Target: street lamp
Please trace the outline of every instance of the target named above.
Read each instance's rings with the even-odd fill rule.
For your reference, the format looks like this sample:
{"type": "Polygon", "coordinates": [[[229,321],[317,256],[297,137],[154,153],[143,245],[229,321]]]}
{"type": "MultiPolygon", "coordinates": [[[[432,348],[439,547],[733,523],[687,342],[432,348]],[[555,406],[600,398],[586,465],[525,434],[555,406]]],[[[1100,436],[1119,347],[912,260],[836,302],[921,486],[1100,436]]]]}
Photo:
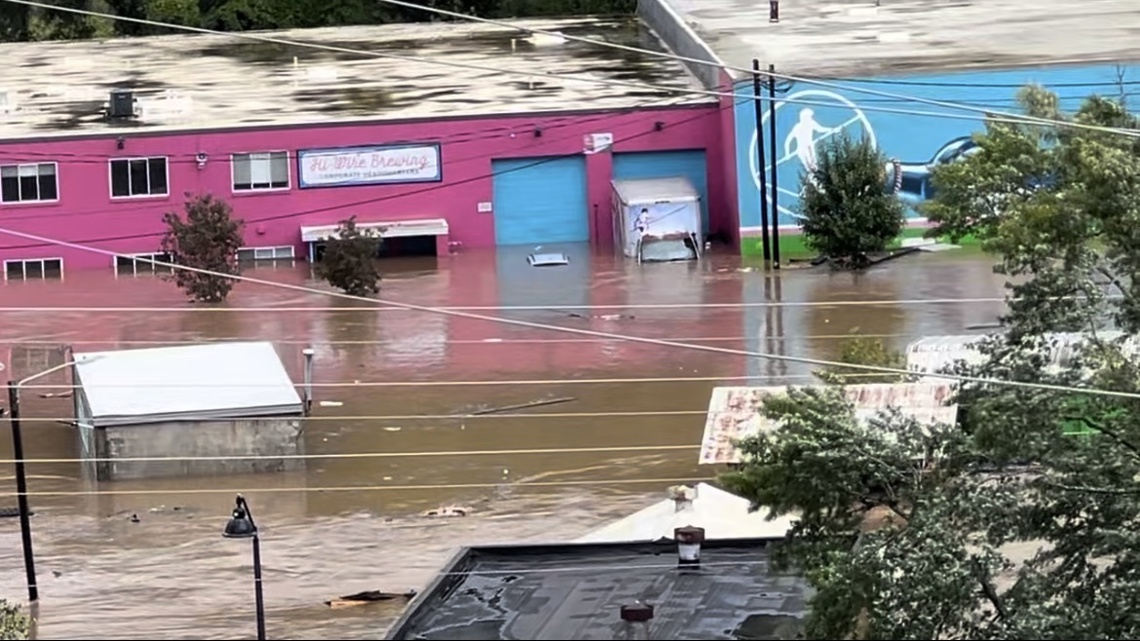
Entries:
{"type": "Polygon", "coordinates": [[[34,380],[74,365],[74,361],[70,360],[17,381],[9,381],[7,385],[9,408],[9,418],[13,449],[17,490],[17,496],[28,596],[30,604],[38,603],[38,590],[30,522],[30,513],[21,424],[20,388],[34,380]]]}
{"type": "Polygon", "coordinates": [[[263,591],[262,586],[262,574],[260,554],[260,544],[258,530],[246,501],[242,495],[238,494],[235,500],[235,505],[231,517],[227,523],[222,535],[227,538],[252,538],[252,547],[254,578],[257,633],[257,641],[265,641],[266,636],[263,591]]]}

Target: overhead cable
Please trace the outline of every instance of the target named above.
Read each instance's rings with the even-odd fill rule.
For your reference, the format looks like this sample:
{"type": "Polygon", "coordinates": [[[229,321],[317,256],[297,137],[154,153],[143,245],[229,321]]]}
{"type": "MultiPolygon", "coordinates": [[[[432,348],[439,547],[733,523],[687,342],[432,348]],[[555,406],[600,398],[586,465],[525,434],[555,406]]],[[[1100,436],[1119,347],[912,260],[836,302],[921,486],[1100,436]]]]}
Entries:
{"type": "MultiPolygon", "coordinates": [[[[848,363],[819,359],[664,340],[646,337],[613,333],[460,311],[444,310],[427,306],[382,299],[376,299],[339,292],[322,290],[295,284],[283,283],[237,274],[231,274],[149,259],[138,258],[154,265],[285,290],[369,303],[381,307],[392,307],[427,313],[520,327],[600,338],[607,338],[625,342],[736,356],[740,356],[820,367],[834,367],[846,370],[887,373],[910,376],[915,373],[909,369],[848,363]]],[[[1140,399],[1140,393],[1033,382],[939,373],[940,379],[979,384],[1107,397],[1140,399]]],[[[111,257],[119,255],[112,251],[0,227],[0,233],[48,244],[111,257]]]]}

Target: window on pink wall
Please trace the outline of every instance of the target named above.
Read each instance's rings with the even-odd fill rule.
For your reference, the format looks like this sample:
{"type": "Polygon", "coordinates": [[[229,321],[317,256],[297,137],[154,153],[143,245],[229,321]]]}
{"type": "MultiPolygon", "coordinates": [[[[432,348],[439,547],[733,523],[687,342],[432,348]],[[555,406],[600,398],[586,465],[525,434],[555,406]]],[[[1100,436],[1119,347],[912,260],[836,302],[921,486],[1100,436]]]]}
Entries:
{"type": "Polygon", "coordinates": [[[35,202],[53,202],[59,199],[57,163],[34,163],[30,164],[0,165],[0,202],[7,204],[35,202]]]}
{"type": "Polygon", "coordinates": [[[285,151],[272,151],[268,152],[246,153],[234,154],[231,159],[233,179],[233,188],[234,192],[247,191],[280,190],[290,188],[289,154],[285,151]]]}
{"type": "Polygon", "coordinates": [[[110,161],[111,197],[118,198],[149,196],[164,196],[169,194],[169,183],[167,159],[163,157],[151,157],[147,158],[118,158],[110,161]]]}

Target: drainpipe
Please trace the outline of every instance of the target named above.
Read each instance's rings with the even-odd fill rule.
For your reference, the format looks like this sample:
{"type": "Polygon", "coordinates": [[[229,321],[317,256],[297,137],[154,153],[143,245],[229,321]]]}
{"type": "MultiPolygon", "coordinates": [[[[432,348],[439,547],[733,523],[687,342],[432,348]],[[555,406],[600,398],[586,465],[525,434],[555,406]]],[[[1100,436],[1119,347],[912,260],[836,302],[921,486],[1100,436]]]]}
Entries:
{"type": "Polygon", "coordinates": [[[313,359],[315,352],[313,348],[309,347],[302,350],[304,358],[304,390],[303,394],[304,408],[305,415],[308,416],[311,412],[313,398],[312,387],[313,363],[313,359]]]}

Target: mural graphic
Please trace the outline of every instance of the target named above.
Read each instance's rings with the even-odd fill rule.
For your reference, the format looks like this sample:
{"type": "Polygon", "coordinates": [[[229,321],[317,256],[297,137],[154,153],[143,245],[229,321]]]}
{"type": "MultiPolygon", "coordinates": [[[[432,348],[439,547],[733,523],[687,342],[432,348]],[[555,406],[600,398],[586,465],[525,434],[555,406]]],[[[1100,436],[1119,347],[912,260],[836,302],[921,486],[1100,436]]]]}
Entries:
{"type": "MultiPolygon", "coordinates": [[[[934,167],[959,160],[978,150],[971,136],[984,128],[980,111],[1019,112],[1015,94],[1029,83],[1051,88],[1059,95],[1061,108],[1072,112],[1088,95],[1127,96],[1140,82],[1140,65],[1093,65],[968,72],[910,77],[895,77],[882,81],[835,81],[835,86],[823,87],[800,81],[780,97],[775,110],[777,140],[767,140],[770,126],[766,103],[760,125],[765,135],[766,158],[762,164],[757,157],[758,145],[754,102],[746,98],[736,100],[735,123],[740,226],[743,237],[759,236],[760,187],[758,173],[762,168],[768,175],[773,142],[777,151],[778,205],[776,209],[781,227],[797,227],[796,209],[802,190],[802,178],[817,162],[819,144],[842,131],[853,138],[864,137],[882,151],[888,160],[885,189],[896,189],[902,199],[913,205],[932,198],[931,175],[934,167]],[[949,106],[915,102],[908,97],[972,106],[972,113],[949,106]]],[[[736,85],[736,94],[750,97],[752,90],[750,80],[736,85]]],[[[907,215],[916,220],[918,212],[911,206],[907,215]]]]}

